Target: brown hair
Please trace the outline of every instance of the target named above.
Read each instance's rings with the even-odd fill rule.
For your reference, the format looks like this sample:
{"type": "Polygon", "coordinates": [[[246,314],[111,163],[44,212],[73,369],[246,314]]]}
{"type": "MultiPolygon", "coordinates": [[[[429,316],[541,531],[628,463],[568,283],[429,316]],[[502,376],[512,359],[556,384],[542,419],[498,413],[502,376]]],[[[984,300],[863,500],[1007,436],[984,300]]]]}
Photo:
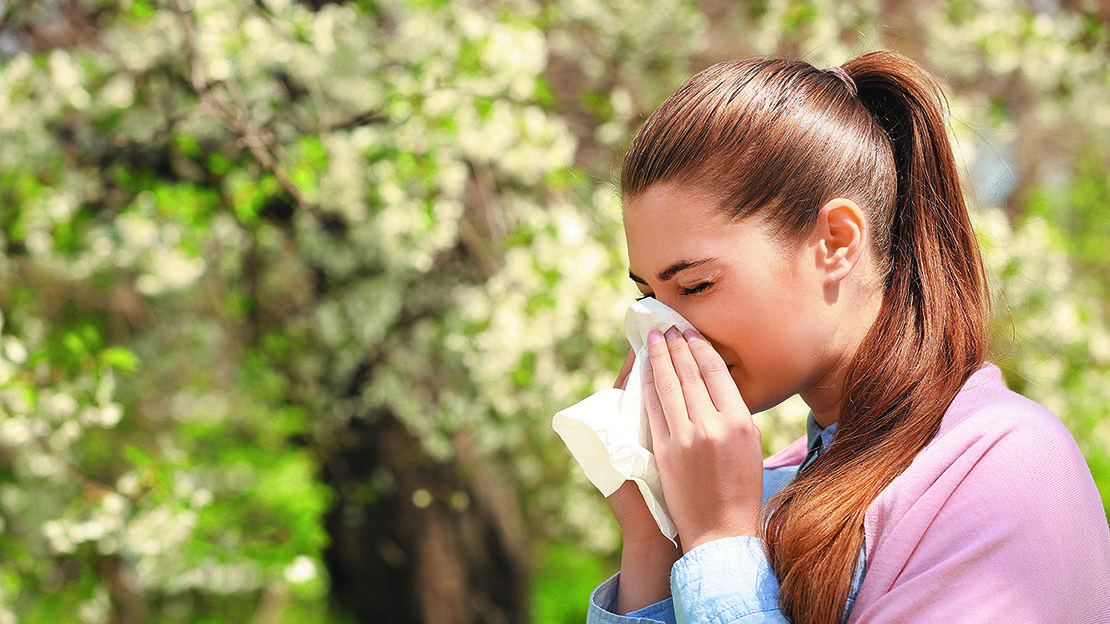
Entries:
{"type": "Polygon", "coordinates": [[[804,62],[778,59],[754,59],[717,64],[694,76],[651,114],[631,144],[622,168],[622,194],[628,200],[660,182],[679,181],[711,194],[735,220],[756,215],[787,242],[808,233],[822,205],[835,197],[853,198],[865,212],[885,286],[881,310],[846,371],[841,412],[834,441],[820,458],[772,500],[765,530],[768,554],[780,584],[780,606],[793,623],[840,623],[864,538],[864,516],[869,505],[935,435],[945,411],[968,377],[982,365],[987,348],[989,305],[982,262],[963,197],[943,118],[944,100],[936,81],[909,59],[889,52],[874,52],[854,59],[833,70],[819,70],[804,62]]]}

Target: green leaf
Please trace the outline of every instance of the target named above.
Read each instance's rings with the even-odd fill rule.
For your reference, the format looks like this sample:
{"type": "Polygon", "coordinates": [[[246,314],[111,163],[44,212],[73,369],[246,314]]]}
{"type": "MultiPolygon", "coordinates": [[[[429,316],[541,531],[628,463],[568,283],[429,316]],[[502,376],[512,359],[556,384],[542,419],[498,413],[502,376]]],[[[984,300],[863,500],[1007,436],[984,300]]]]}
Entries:
{"type": "Polygon", "coordinates": [[[98,355],[99,362],[103,366],[107,366],[120,371],[131,372],[137,369],[139,362],[139,358],[131,351],[122,347],[111,347],[101,351],[98,355]]]}
{"type": "Polygon", "coordinates": [[[137,22],[148,22],[155,14],[155,9],[149,3],[144,0],[133,0],[130,9],[126,15],[137,22]]]}
{"type": "Polygon", "coordinates": [[[125,459],[137,468],[144,469],[150,467],[153,463],[148,453],[140,447],[132,444],[128,444],[123,447],[123,454],[125,459]]]}

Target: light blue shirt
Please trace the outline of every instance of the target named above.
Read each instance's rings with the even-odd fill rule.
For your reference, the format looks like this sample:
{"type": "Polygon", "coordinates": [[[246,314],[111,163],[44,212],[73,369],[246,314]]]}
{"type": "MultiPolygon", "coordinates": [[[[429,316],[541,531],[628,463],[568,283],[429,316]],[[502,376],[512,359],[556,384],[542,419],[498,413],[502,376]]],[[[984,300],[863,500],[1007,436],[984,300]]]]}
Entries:
{"type": "MultiPolygon", "coordinates": [[[[670,578],[672,597],[623,616],[614,613],[619,582],[619,573],[602,583],[592,594],[587,619],[587,624],[691,624],[695,623],[716,624],[788,624],[786,617],[780,612],[778,600],[779,586],[765,552],[763,540],[758,537],[732,537],[709,542],[691,550],[674,564],[670,578]]],[[[798,467],[785,467],[763,471],[763,504],[791,482],[797,472],[798,467]]],[[[835,424],[822,431],[810,413],[807,425],[808,449],[831,443],[835,430],[835,424]]],[[[864,574],[864,554],[862,550],[849,596],[845,619],[853,606],[864,574]]]]}

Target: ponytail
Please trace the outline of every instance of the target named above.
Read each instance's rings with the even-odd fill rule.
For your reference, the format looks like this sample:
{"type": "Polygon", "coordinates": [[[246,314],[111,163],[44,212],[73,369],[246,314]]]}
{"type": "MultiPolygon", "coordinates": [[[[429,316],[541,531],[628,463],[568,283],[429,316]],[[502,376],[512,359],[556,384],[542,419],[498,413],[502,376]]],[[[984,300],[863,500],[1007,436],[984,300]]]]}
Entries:
{"type": "Polygon", "coordinates": [[[885,289],[881,311],[846,372],[842,409],[835,438],[820,460],[804,471],[773,500],[765,532],[769,555],[779,582],[782,609],[794,623],[841,623],[863,541],[865,512],[880,492],[908,467],[918,452],[935,436],[948,407],[969,376],[982,365],[987,347],[989,308],[984,269],[963,197],[942,113],[945,103],[936,82],[915,63],[892,53],[876,52],[853,59],[841,67],[856,86],[858,100],[889,139],[896,176],[896,198],[889,219],[885,289]]]}

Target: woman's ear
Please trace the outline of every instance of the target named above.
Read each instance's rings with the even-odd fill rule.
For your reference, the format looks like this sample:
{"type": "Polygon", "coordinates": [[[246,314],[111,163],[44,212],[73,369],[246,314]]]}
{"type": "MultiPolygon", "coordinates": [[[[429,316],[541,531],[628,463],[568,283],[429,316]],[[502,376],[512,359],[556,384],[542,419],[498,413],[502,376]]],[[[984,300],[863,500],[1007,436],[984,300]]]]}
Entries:
{"type": "Polygon", "coordinates": [[[826,283],[830,284],[840,282],[852,272],[862,258],[865,247],[866,220],[860,207],[853,201],[843,198],[836,198],[829,201],[820,209],[815,230],[818,268],[824,271],[826,283]]]}

